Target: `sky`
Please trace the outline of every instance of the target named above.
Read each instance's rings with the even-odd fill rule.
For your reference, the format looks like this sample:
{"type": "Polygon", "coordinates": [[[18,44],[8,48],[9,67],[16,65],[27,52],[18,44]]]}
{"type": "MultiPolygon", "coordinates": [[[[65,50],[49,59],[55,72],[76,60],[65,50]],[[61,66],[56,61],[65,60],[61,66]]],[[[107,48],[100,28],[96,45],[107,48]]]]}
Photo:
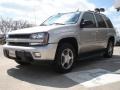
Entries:
{"type": "Polygon", "coordinates": [[[93,10],[98,7],[99,8],[105,8],[106,11],[103,13],[105,14],[110,18],[113,23],[115,27],[120,28],[120,12],[117,12],[115,8],[114,9],[115,0],[0,0],[0,17],[5,18],[11,18],[15,20],[26,20],[30,22],[30,23],[34,23],[39,25],[41,23],[47,18],[52,15],[57,13],[66,12],[76,11],[78,8],[80,11],[89,10],[93,10]]]}

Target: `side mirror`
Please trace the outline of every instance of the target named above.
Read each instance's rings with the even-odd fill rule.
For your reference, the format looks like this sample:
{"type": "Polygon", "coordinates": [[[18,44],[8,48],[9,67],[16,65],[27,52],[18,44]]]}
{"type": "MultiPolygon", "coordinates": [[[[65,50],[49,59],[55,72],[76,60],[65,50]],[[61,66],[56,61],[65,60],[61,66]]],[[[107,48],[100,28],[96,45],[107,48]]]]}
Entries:
{"type": "Polygon", "coordinates": [[[94,23],[91,21],[87,20],[83,20],[80,25],[81,28],[88,28],[93,27],[94,23]]]}

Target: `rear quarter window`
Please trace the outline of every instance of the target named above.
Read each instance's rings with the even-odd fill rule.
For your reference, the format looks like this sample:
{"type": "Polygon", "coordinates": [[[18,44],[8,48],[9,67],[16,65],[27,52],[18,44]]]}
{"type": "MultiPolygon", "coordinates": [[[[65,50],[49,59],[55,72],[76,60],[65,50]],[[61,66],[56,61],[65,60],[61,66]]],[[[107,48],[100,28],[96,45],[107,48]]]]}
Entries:
{"type": "Polygon", "coordinates": [[[104,15],[103,17],[105,20],[109,28],[113,28],[113,25],[109,18],[104,15]]]}

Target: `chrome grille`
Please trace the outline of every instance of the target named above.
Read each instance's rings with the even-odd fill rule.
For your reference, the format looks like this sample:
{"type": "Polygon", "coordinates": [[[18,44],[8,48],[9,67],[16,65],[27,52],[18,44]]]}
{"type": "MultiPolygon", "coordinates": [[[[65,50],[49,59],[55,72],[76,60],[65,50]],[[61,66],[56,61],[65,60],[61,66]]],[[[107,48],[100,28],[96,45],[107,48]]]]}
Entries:
{"type": "Polygon", "coordinates": [[[29,39],[30,38],[30,34],[19,34],[17,35],[9,35],[8,39],[9,38],[13,38],[22,39],[29,39]]]}
{"type": "Polygon", "coordinates": [[[7,44],[14,46],[30,46],[29,43],[23,42],[10,42],[7,44]]]}
{"type": "Polygon", "coordinates": [[[11,39],[13,40],[9,41],[8,42],[9,45],[16,46],[29,46],[29,42],[21,42],[18,40],[22,40],[23,38],[23,41],[26,40],[30,39],[30,34],[11,34],[8,36],[8,40],[10,39],[11,39]],[[18,41],[16,42],[17,41],[13,41],[17,39],[18,41]]]}

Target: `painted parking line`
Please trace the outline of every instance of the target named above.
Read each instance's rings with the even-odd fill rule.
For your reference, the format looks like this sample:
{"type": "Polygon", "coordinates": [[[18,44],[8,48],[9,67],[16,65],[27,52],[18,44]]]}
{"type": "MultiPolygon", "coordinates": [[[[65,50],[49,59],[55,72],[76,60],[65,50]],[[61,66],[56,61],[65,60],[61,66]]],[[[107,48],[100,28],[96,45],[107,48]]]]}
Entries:
{"type": "Polygon", "coordinates": [[[99,89],[106,90],[120,90],[120,75],[118,74],[112,74],[110,71],[102,69],[93,69],[91,70],[83,71],[68,73],[70,74],[65,74],[65,76],[69,78],[78,83],[80,83],[73,89],[80,87],[78,86],[83,86],[88,89],[85,90],[101,90],[99,89]]]}
{"type": "Polygon", "coordinates": [[[67,77],[78,83],[82,83],[90,80],[96,77],[100,76],[104,74],[110,73],[111,72],[103,69],[91,69],[93,70],[88,70],[84,71],[74,72],[66,74],[64,75],[67,77]]]}

